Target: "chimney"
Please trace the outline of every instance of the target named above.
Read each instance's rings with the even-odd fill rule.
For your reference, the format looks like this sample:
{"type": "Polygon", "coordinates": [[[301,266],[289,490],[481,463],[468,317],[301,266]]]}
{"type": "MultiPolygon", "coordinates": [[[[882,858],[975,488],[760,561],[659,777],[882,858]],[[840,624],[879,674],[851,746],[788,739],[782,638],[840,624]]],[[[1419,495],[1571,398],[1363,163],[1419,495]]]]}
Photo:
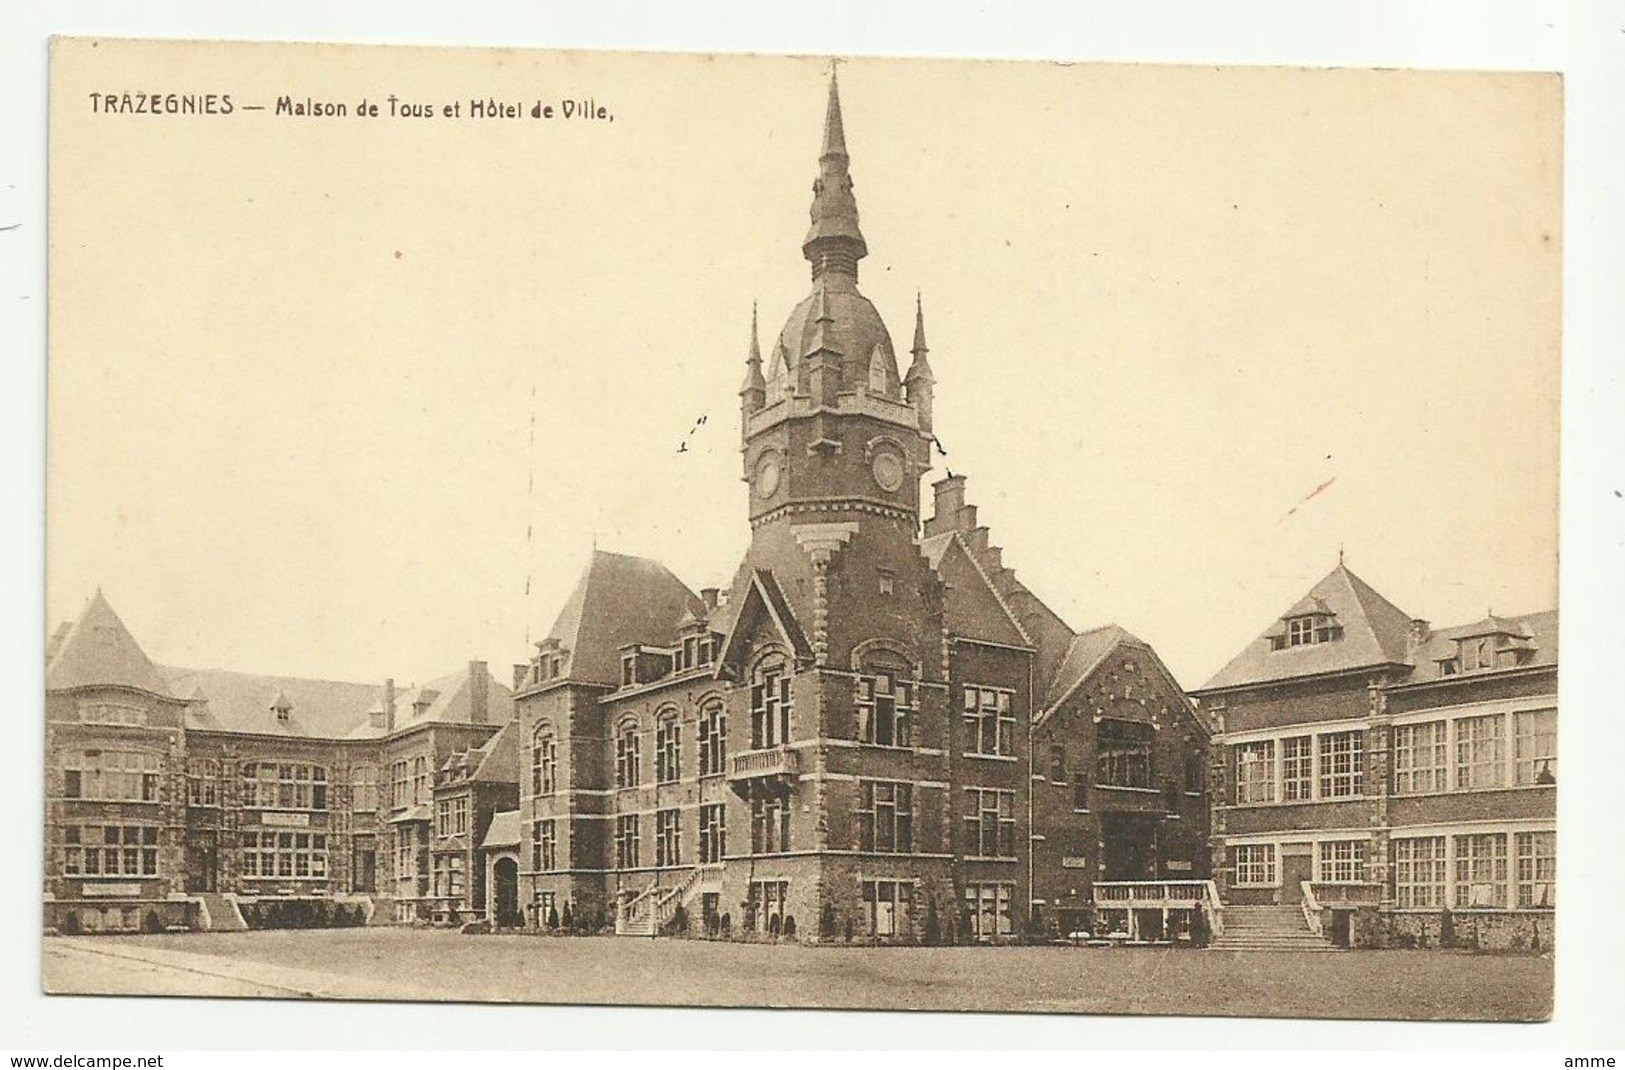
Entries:
{"type": "Polygon", "coordinates": [[[1409,622],[1407,634],[1407,657],[1412,656],[1431,639],[1431,627],[1428,621],[1421,619],[1414,619],[1409,622]]]}
{"type": "Polygon", "coordinates": [[[957,521],[958,514],[965,504],[966,477],[957,475],[951,475],[934,483],[933,488],[935,496],[933,522],[941,530],[952,530],[957,521]]]}
{"type": "Polygon", "coordinates": [[[700,590],[700,597],[708,612],[716,610],[719,605],[720,592],[719,588],[713,587],[707,587],[700,590]]]}
{"type": "Polygon", "coordinates": [[[386,730],[392,732],[395,726],[396,700],[395,682],[392,677],[385,680],[384,705],[384,726],[386,730]]]}
{"type": "Polygon", "coordinates": [[[478,724],[487,724],[489,712],[489,695],[490,683],[487,663],[482,660],[471,660],[468,664],[469,710],[471,722],[478,724]]]}

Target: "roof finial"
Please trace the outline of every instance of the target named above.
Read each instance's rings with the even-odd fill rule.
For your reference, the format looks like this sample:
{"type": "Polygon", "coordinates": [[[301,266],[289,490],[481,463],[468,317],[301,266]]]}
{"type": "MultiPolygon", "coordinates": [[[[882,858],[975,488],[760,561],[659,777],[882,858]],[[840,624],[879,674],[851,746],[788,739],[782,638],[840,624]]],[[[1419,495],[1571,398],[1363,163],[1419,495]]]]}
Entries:
{"type": "Polygon", "coordinates": [[[1338,550],[1338,561],[1339,567],[1343,567],[1345,556],[1344,547],[1343,543],[1340,542],[1338,550]]]}
{"type": "Polygon", "coordinates": [[[914,337],[911,352],[917,357],[929,351],[926,343],[923,322],[923,306],[921,293],[917,288],[916,301],[916,319],[914,337]]]}
{"type": "Polygon", "coordinates": [[[819,166],[819,176],[814,184],[814,199],[811,209],[811,226],[803,245],[804,256],[811,262],[815,280],[827,269],[856,278],[858,260],[866,255],[867,248],[860,230],[849,165],[836,73],[832,66],[819,166]]]}
{"type": "Polygon", "coordinates": [[[759,344],[758,317],[757,304],[753,300],[751,322],[751,334],[745,381],[741,389],[741,394],[747,397],[747,403],[752,411],[760,406],[764,399],[766,386],[761,367],[761,358],[759,344]]]}

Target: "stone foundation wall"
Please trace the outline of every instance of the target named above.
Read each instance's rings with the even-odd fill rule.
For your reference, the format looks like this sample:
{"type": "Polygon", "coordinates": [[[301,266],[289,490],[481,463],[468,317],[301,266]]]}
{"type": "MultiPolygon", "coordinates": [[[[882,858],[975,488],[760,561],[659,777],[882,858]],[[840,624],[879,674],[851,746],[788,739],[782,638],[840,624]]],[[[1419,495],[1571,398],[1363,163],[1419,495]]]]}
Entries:
{"type": "Polygon", "coordinates": [[[1391,948],[1437,948],[1445,946],[1468,950],[1535,953],[1550,952],[1553,948],[1555,915],[1548,911],[1484,911],[1458,912],[1450,914],[1450,924],[1453,934],[1443,932],[1445,915],[1441,912],[1394,911],[1383,915],[1381,946],[1391,948]]]}

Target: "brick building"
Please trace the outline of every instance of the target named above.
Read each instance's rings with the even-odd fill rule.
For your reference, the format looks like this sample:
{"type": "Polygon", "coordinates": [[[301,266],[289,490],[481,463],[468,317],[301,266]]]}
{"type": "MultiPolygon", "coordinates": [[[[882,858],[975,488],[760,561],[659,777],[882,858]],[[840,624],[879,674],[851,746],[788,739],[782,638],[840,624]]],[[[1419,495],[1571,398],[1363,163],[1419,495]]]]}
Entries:
{"type": "Polygon", "coordinates": [[[1204,875],[1205,808],[1199,774],[1207,739],[1184,696],[1146,645],[1116,630],[1106,645],[1076,634],[1014,577],[955,475],[936,482],[931,517],[921,524],[920,479],[931,467],[934,376],[918,305],[906,373],[880,314],[858,289],[858,265],[868,251],[858,221],[838,94],[832,81],[809,229],[802,246],[813,284],[763,355],[754,318],[741,396],[741,441],[752,541],[727,590],[692,591],[657,562],[596,551],[533,659],[515,667],[514,688],[524,752],[518,819],[521,896],[533,921],[564,915],[643,934],[686,918],[690,926],[831,940],[1012,939],[1054,899],[1087,899],[1100,872],[1204,875]],[[1035,729],[1049,747],[1072,747],[1067,773],[1106,765],[1112,772],[1084,792],[1094,810],[1052,805],[1055,790],[1030,747],[1035,729]],[[1077,839],[1064,859],[1032,848],[1077,839]]]}
{"type": "Polygon", "coordinates": [[[48,646],[46,680],[45,922],[52,928],[89,931],[165,926],[240,927],[262,902],[303,902],[324,918],[339,904],[372,921],[481,913],[483,882],[437,900],[431,894],[431,822],[436,770],[471,769],[464,781],[444,776],[446,791],[474,794],[483,813],[512,804],[513,752],[496,745],[513,716],[512,694],[478,663],[404,694],[393,687],[155,666],[99,591],[76,621],[59,629],[48,646]],[[483,788],[480,777],[500,765],[510,780],[506,795],[483,788]]]}
{"type": "Polygon", "coordinates": [[[1406,946],[1453,941],[1484,947],[1550,947],[1555,893],[1555,814],[1558,626],[1555,611],[1484,620],[1439,630],[1395,607],[1341,563],[1195,694],[1214,727],[1212,867],[1227,905],[1295,907],[1335,942],[1364,946],[1406,946]]]}

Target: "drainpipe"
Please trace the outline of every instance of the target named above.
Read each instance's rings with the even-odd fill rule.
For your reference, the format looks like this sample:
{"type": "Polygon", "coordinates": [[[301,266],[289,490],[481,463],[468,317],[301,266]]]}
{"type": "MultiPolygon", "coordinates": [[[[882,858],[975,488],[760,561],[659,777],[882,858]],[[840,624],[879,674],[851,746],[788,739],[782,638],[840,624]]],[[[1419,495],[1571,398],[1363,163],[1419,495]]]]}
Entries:
{"type": "Polygon", "coordinates": [[[1033,794],[1034,756],[1034,654],[1028,656],[1028,694],[1029,698],[1027,719],[1028,751],[1028,769],[1025,787],[1027,803],[1028,830],[1026,840],[1028,902],[1027,923],[1031,929],[1034,894],[1034,875],[1035,869],[1033,839],[1034,798],[1033,794]]]}

